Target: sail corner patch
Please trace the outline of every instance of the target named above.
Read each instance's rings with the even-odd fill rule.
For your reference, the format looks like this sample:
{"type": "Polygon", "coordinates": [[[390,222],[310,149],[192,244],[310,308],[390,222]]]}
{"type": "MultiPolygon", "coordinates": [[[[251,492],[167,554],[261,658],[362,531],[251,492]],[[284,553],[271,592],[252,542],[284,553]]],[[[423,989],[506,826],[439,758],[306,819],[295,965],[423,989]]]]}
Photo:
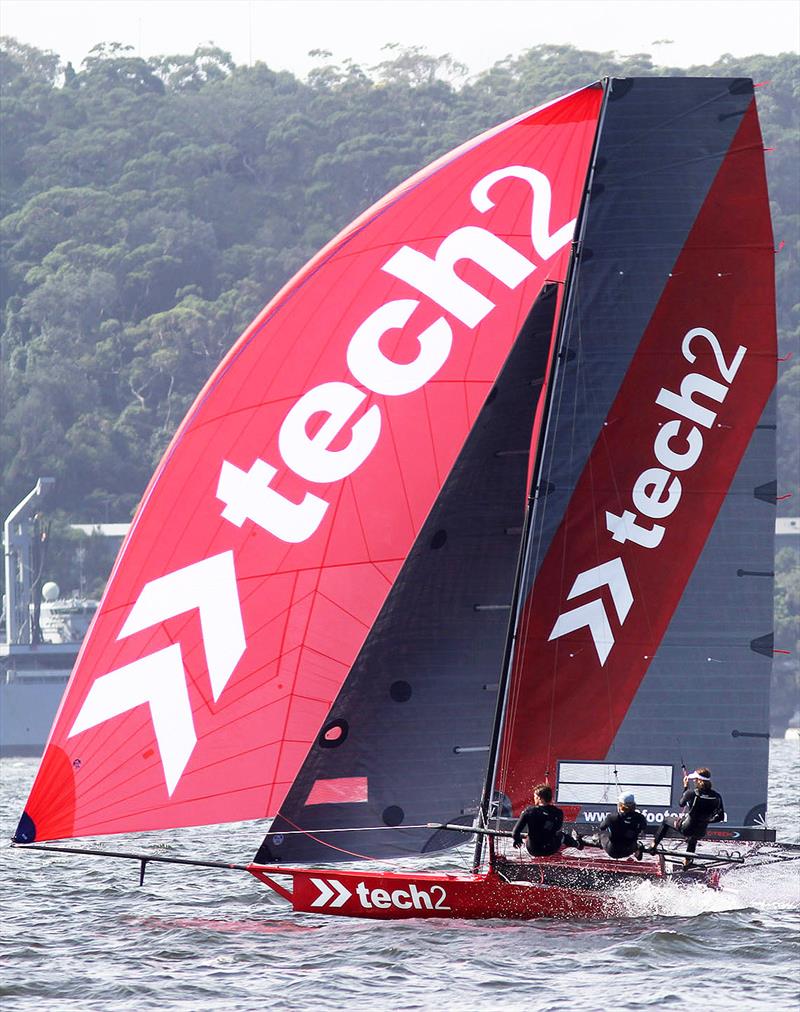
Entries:
{"type": "Polygon", "coordinates": [[[368,799],[368,779],[364,777],[349,777],[351,778],[317,779],[314,783],[305,802],[306,806],[322,804],[366,803],[368,799]]]}

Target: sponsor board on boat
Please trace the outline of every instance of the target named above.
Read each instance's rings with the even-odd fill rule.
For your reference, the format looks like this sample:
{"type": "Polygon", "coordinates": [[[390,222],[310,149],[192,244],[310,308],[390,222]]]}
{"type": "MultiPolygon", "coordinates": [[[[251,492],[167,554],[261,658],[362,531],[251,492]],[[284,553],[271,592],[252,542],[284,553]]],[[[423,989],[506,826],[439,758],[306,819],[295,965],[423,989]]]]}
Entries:
{"type": "MultiPolygon", "coordinates": [[[[644,816],[649,824],[661,824],[667,816],[674,817],[679,816],[681,812],[669,810],[656,812],[646,808],[636,809],[644,816]]],[[[582,811],[580,820],[589,823],[599,823],[603,821],[609,813],[608,809],[600,811],[582,811]]]]}

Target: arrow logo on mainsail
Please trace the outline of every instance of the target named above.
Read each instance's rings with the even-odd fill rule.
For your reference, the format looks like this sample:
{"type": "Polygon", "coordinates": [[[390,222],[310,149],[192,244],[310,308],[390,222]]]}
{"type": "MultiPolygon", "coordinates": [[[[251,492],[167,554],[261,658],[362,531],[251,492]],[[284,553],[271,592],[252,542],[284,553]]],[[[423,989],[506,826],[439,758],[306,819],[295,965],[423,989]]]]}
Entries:
{"type": "MultiPolygon", "coordinates": [[[[173,644],[96,678],[67,737],[73,736],[143,704],[149,705],[168,792],[171,797],[197,742],[180,644],[173,644]]],[[[122,639],[188,611],[198,610],[213,700],[218,700],[246,647],[233,558],[233,553],[229,551],[175,571],[145,585],[126,620],[118,637],[122,639]]]]}
{"type": "MultiPolygon", "coordinates": [[[[598,598],[560,615],[547,640],[552,641],[585,626],[589,628],[601,665],[605,663],[615,641],[603,600],[598,598]]],[[[621,558],[616,558],[580,574],[576,579],[568,595],[568,600],[605,586],[609,588],[620,624],[624,623],[633,603],[633,597],[621,558]]]]}
{"type": "Polygon", "coordinates": [[[352,893],[340,882],[336,880],[325,880],[317,878],[311,878],[310,881],[316,886],[319,891],[319,895],[310,905],[311,907],[320,908],[328,905],[328,900],[335,896],[336,898],[329,904],[331,908],[338,908],[342,906],[352,897],[352,893]]]}

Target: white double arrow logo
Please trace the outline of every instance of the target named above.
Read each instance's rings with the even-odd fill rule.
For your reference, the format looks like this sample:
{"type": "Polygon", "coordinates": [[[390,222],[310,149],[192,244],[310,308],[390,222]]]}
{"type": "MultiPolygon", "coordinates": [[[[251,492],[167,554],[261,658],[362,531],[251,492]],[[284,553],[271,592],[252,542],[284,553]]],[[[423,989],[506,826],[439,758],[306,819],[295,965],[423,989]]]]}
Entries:
{"type": "MultiPolygon", "coordinates": [[[[605,662],[615,642],[608,616],[601,598],[560,614],[547,640],[552,641],[585,626],[589,628],[601,665],[605,662]]],[[[623,624],[633,603],[633,597],[621,559],[617,558],[580,574],[575,581],[568,595],[568,600],[604,586],[609,588],[620,624],[623,624]]]]}
{"type": "MultiPolygon", "coordinates": [[[[145,585],[120,631],[118,639],[123,639],[168,619],[197,608],[214,702],[218,700],[246,647],[232,551],[228,551],[166,575],[145,585]]],[[[69,733],[70,737],[146,703],[149,707],[163,767],[168,794],[173,794],[197,741],[180,645],[173,644],[96,678],[69,733]]]]}
{"type": "Polygon", "coordinates": [[[309,906],[319,908],[328,905],[328,900],[335,895],[337,897],[329,904],[331,908],[338,908],[342,906],[352,897],[352,893],[341,883],[336,880],[325,880],[317,878],[311,878],[310,881],[318,888],[320,895],[309,906]]]}

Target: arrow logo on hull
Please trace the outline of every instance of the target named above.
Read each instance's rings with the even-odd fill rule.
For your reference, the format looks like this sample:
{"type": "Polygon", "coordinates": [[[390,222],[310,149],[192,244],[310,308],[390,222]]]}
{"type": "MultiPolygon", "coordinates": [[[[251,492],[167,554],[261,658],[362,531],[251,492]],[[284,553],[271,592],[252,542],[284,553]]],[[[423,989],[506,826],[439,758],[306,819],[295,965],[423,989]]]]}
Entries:
{"type": "Polygon", "coordinates": [[[337,897],[329,904],[330,908],[337,908],[341,907],[352,897],[352,893],[341,883],[336,880],[325,880],[317,878],[311,878],[310,880],[317,888],[320,894],[310,905],[311,907],[320,908],[327,906],[332,896],[337,897]]]}
{"type": "MultiPolygon", "coordinates": [[[[73,736],[143,704],[148,703],[162,763],[168,794],[173,794],[197,742],[181,649],[178,644],[173,644],[95,679],[67,737],[73,736]]],[[[199,610],[201,629],[213,699],[217,701],[246,647],[232,552],[226,552],[166,575],[145,585],[126,620],[118,637],[122,639],[176,616],[195,609],[199,610]]]]}
{"type": "MultiPolygon", "coordinates": [[[[585,626],[589,628],[601,665],[604,665],[615,641],[603,600],[599,598],[559,615],[549,637],[549,641],[559,638],[585,626]]],[[[609,589],[620,624],[624,623],[633,603],[633,597],[621,558],[617,558],[580,574],[576,579],[568,595],[568,600],[605,586],[609,589]]]]}

